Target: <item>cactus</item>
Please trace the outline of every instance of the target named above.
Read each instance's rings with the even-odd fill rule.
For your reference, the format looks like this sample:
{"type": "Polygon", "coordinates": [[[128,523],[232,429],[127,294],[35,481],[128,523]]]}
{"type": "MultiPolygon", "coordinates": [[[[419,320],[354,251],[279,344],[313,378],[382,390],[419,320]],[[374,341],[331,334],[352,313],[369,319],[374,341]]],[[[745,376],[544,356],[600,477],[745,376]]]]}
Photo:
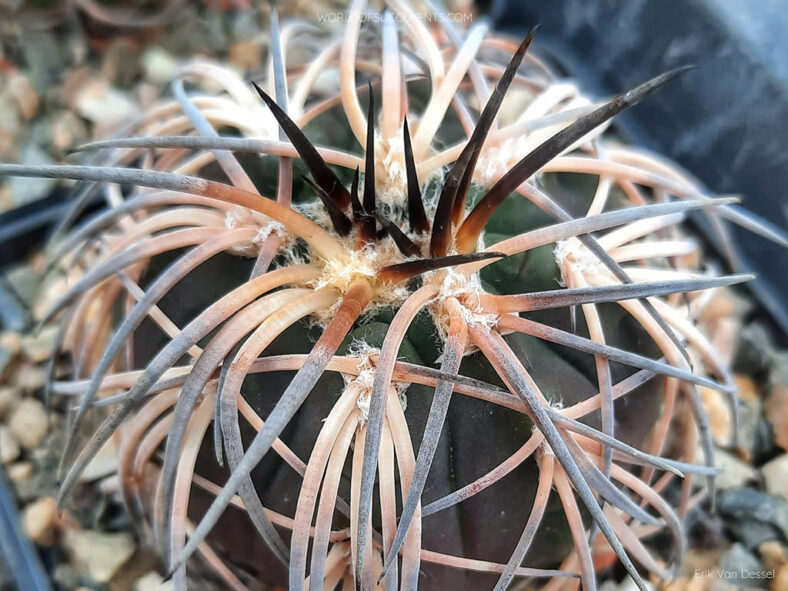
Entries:
{"type": "Polygon", "coordinates": [[[518,44],[490,32],[483,21],[463,30],[446,21],[427,26],[404,1],[393,0],[361,30],[363,2],[353,2],[340,35],[308,43],[273,16],[266,78],[251,86],[223,65],[197,61],[185,65],[172,85],[173,101],[156,107],[111,138],[83,146],[95,159],[85,166],[0,166],[0,174],[81,180],[71,214],[63,222],[48,253],[68,284],[43,321],[61,318],[57,348],[73,358],[73,376],[51,383],[51,393],[75,400],[62,465],[61,507],[68,500],[89,461],[115,432],[121,439],[119,473],[127,506],[160,552],[179,589],[187,585],[187,568],[207,567],[229,588],[245,588],[243,579],[310,588],[508,588],[517,577],[554,578],[552,584],[596,588],[595,567],[617,559],[642,590],[643,571],[670,578],[686,548],[680,519],[689,508],[692,476],[705,478],[713,496],[713,449],[697,386],[717,389],[737,405],[731,375],[692,320],[708,291],[748,279],[706,272],[701,245],[684,223],[689,212],[701,211],[725,240],[728,220],[785,243],[784,236],[735,206],[736,198],[711,197],[671,162],[609,140],[610,119],[685,71],[664,73],[606,103],[593,103],[527,51],[533,34],[518,44]],[[689,411],[676,458],[665,453],[673,418],[689,411]],[[671,533],[671,549],[656,557],[642,539],[664,527],[671,533]],[[100,194],[107,209],[72,228],[87,204],[100,194]],[[660,493],[681,478],[678,507],[671,506],[660,493]],[[187,92],[186,82],[213,88],[214,92],[187,92]]]}

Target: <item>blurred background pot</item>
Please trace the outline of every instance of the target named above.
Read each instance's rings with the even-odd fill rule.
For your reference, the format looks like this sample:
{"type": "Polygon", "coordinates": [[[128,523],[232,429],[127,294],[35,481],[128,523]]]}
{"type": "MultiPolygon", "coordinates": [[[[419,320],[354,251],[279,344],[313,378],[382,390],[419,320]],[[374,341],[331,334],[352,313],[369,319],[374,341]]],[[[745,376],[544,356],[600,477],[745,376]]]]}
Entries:
{"type": "MultiPolygon", "coordinates": [[[[698,68],[660,91],[658,97],[616,118],[617,129],[629,141],[675,160],[716,194],[741,194],[743,206],[784,230],[788,224],[788,152],[785,147],[788,134],[788,14],[781,0],[593,0],[478,0],[479,7],[493,19],[498,30],[519,34],[538,23],[541,27],[535,43],[536,50],[551,57],[583,86],[601,96],[608,96],[635,85],[657,73],[685,64],[695,64],[698,68]]],[[[771,316],[774,337],[785,344],[788,330],[788,259],[781,247],[743,229],[731,226],[734,242],[741,253],[743,266],[759,275],[757,281],[748,284],[763,307],[758,314],[771,316]]]]}

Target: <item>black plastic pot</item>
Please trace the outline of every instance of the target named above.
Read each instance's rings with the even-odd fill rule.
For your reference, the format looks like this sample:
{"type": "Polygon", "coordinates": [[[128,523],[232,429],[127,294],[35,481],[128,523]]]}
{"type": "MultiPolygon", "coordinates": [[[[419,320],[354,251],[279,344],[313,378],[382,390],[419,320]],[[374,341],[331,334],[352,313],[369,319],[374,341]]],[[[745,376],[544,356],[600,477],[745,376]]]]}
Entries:
{"type": "MultiPolygon", "coordinates": [[[[564,0],[483,0],[479,2],[500,29],[520,35],[535,24],[541,24],[535,43],[536,50],[553,58],[587,88],[603,97],[625,90],[658,73],[687,63],[699,66],[617,119],[619,131],[631,141],[673,158],[705,184],[712,192],[741,195],[743,206],[781,228],[788,226],[788,142],[788,13],[782,0],[564,0]]],[[[785,249],[735,226],[732,233],[745,265],[759,276],[749,285],[773,321],[775,337],[784,341],[788,332],[788,262],[785,249]]]]}

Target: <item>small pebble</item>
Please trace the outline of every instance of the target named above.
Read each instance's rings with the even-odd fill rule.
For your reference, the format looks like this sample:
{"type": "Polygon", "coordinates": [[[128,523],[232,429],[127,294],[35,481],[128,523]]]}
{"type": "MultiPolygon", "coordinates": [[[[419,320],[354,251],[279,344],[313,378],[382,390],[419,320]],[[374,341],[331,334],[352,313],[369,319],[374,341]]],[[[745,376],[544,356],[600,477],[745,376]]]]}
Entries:
{"type": "Polygon", "coordinates": [[[21,367],[16,377],[16,385],[22,392],[31,393],[35,393],[45,386],[48,376],[46,368],[29,365],[21,367]]]}
{"type": "Polygon", "coordinates": [[[772,591],[788,591],[788,564],[781,567],[777,572],[771,588],[772,591]]]}
{"type": "Polygon", "coordinates": [[[119,38],[111,42],[105,53],[101,68],[101,73],[107,81],[116,86],[126,88],[131,86],[135,80],[139,72],[139,51],[129,39],[119,38]]]}
{"type": "Polygon", "coordinates": [[[710,428],[714,441],[719,445],[728,445],[732,436],[732,421],[730,405],[726,401],[721,393],[706,387],[699,387],[698,390],[704,407],[708,416],[710,428]]]}
{"type": "Polygon", "coordinates": [[[50,356],[55,343],[58,331],[58,326],[53,324],[43,328],[36,334],[31,334],[23,336],[21,340],[21,350],[24,357],[28,362],[36,364],[47,360],[50,356]]]}
{"type": "Polygon", "coordinates": [[[160,47],[151,47],[142,55],[142,67],[145,79],[149,82],[159,86],[166,84],[173,78],[178,67],[178,61],[173,55],[160,47]]]}
{"type": "Polygon", "coordinates": [[[162,93],[161,87],[147,82],[141,82],[134,87],[133,92],[136,102],[144,109],[149,109],[158,101],[162,93]]]}
{"type": "Polygon", "coordinates": [[[93,79],[94,75],[88,66],[71,70],[65,73],[63,82],[60,86],[58,98],[60,104],[72,111],[76,110],[77,101],[81,90],[89,81],[93,79]]]}
{"type": "Polygon", "coordinates": [[[751,377],[743,375],[734,375],[734,381],[738,389],[738,395],[741,400],[747,402],[755,402],[761,399],[761,392],[754,380],[751,377]]]}
{"type": "Polygon", "coordinates": [[[700,550],[696,548],[689,548],[687,552],[681,568],[681,574],[693,580],[695,571],[704,571],[710,568],[713,568],[720,563],[720,558],[723,552],[722,548],[715,548],[707,550],[700,550]]]}
{"type": "Polygon", "coordinates": [[[83,142],[89,137],[87,127],[83,121],[73,113],[67,110],[63,110],[54,117],[52,125],[52,139],[53,145],[59,152],[65,152],[83,142]]]}
{"type": "Polygon", "coordinates": [[[0,156],[7,157],[16,154],[18,136],[23,128],[19,113],[17,111],[15,99],[8,93],[0,92],[0,156]]]}
{"type": "Polygon", "coordinates": [[[50,546],[54,541],[58,517],[57,504],[54,498],[50,497],[43,497],[25,507],[23,514],[23,524],[25,531],[32,541],[41,546],[50,546]]]}
{"type": "Polygon", "coordinates": [[[775,348],[765,327],[756,323],[743,326],[737,346],[737,350],[734,365],[735,371],[750,375],[761,375],[767,368],[775,348]]]}
{"type": "MultiPolygon", "coordinates": [[[[19,206],[33,202],[48,195],[56,183],[56,179],[11,177],[6,183],[10,189],[14,205],[19,206]]],[[[48,165],[55,164],[48,152],[32,142],[26,142],[19,147],[17,156],[20,163],[30,166],[39,165],[48,165]]],[[[27,294],[19,294],[24,296],[27,294]]]]}
{"type": "Polygon", "coordinates": [[[720,317],[709,332],[709,338],[712,346],[716,349],[720,359],[725,366],[730,367],[733,363],[740,338],[742,327],[742,322],[741,317],[736,316],[720,317]]]}
{"type": "Polygon", "coordinates": [[[777,541],[769,541],[760,545],[758,550],[764,567],[768,570],[774,570],[776,571],[788,562],[785,549],[781,543],[777,541]]]}
{"type": "Polygon", "coordinates": [[[134,584],[134,591],[170,591],[174,590],[174,584],[172,580],[164,581],[164,578],[158,573],[154,571],[150,571],[138,579],[134,584]]]}
{"type": "Polygon", "coordinates": [[[116,440],[112,437],[104,444],[79,477],[79,482],[91,482],[109,475],[115,473],[118,467],[117,450],[116,440]]]}
{"type": "Polygon", "coordinates": [[[5,465],[15,461],[19,456],[21,451],[19,442],[11,430],[4,425],[0,425],[0,464],[5,465]]]}
{"type": "Polygon", "coordinates": [[[127,94],[98,79],[93,79],[83,86],[76,97],[76,107],[78,114],[106,130],[121,123],[135,115],[138,111],[138,107],[127,94]]]}
{"type": "Polygon", "coordinates": [[[46,88],[56,82],[63,71],[67,69],[66,65],[68,56],[63,49],[61,37],[55,33],[51,27],[46,30],[36,30],[30,27],[26,27],[24,41],[21,45],[28,73],[36,88],[46,88]]]}
{"type": "Polygon", "coordinates": [[[8,426],[24,448],[29,449],[33,448],[39,445],[47,433],[49,427],[47,415],[43,404],[39,401],[35,399],[24,399],[17,404],[10,416],[8,426]]]}
{"type": "Polygon", "coordinates": [[[72,529],[66,531],[65,543],[71,552],[75,561],[87,570],[93,580],[99,583],[108,583],[124,564],[129,560],[136,550],[136,546],[132,535],[127,533],[107,533],[89,530],[80,530],[72,529]]]}
{"type": "Polygon", "coordinates": [[[788,454],[782,454],[762,466],[761,471],[764,477],[767,492],[787,498],[788,498],[788,454]]]}
{"type": "Polygon", "coordinates": [[[10,93],[16,101],[18,110],[23,119],[27,121],[33,118],[38,111],[40,103],[40,98],[29,78],[23,74],[18,72],[10,75],[6,82],[6,92],[10,93]]]}
{"type": "Polygon", "coordinates": [[[717,448],[714,453],[715,465],[721,472],[716,481],[717,487],[721,490],[740,487],[752,482],[758,481],[759,477],[758,471],[732,454],[729,453],[724,450],[717,448]]]}
{"type": "Polygon", "coordinates": [[[0,348],[1,348],[15,356],[20,352],[22,337],[16,331],[4,331],[0,333],[0,348]]]}
{"type": "Polygon", "coordinates": [[[55,581],[64,589],[78,589],[80,578],[80,573],[70,564],[68,564],[64,561],[56,566],[53,577],[55,581]]]}
{"type": "Polygon", "coordinates": [[[729,528],[737,533],[739,539],[746,543],[750,547],[758,547],[760,543],[788,536],[788,501],[784,498],[768,494],[750,487],[720,491],[717,507],[720,514],[724,517],[729,528]],[[759,540],[756,538],[765,536],[770,531],[770,536],[759,540]]]}
{"type": "MultiPolygon", "coordinates": [[[[41,285],[41,273],[28,264],[25,263],[21,264],[17,264],[4,268],[6,278],[20,298],[26,302],[31,302],[39,296],[41,285]]],[[[34,164],[34,162],[29,162],[29,164],[34,164]]],[[[32,179],[22,179],[23,181],[32,179]]]]}
{"type": "Polygon", "coordinates": [[[773,384],[765,401],[764,406],[764,414],[771,425],[773,430],[775,443],[784,450],[788,451],[788,384],[781,380],[773,384]]]}
{"type": "Polygon", "coordinates": [[[0,418],[4,417],[10,412],[18,397],[18,393],[16,389],[12,387],[0,387],[0,418]]]}
{"type": "Polygon", "coordinates": [[[259,69],[262,65],[262,60],[264,51],[259,41],[251,40],[245,40],[232,45],[229,50],[229,58],[230,62],[242,71],[247,72],[253,71],[259,69]]]}
{"type": "Polygon", "coordinates": [[[28,481],[29,481],[33,474],[33,467],[32,463],[25,461],[17,462],[8,466],[7,471],[8,477],[16,487],[18,487],[28,481]]]}
{"type": "Polygon", "coordinates": [[[752,381],[737,376],[736,381],[740,388],[739,395],[739,414],[740,420],[739,425],[738,452],[745,461],[752,462],[753,458],[757,454],[763,415],[763,404],[752,381]]]}
{"type": "Polygon", "coordinates": [[[726,581],[731,584],[751,588],[767,588],[767,579],[760,579],[750,578],[742,574],[752,572],[762,572],[763,568],[758,559],[741,544],[736,543],[724,553],[720,559],[720,569],[726,572],[731,578],[726,577],[726,581]]]}

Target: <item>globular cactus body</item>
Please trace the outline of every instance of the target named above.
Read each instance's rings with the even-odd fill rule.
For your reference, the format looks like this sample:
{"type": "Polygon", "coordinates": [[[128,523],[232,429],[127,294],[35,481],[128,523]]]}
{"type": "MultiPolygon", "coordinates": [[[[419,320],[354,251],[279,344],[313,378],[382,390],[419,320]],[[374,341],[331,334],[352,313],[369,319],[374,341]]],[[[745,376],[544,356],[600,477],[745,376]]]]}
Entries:
{"type": "Polygon", "coordinates": [[[706,300],[698,292],[743,280],[699,273],[699,247],[681,225],[688,211],[701,210],[719,226],[727,218],[784,240],[733,206],[733,199],[710,198],[675,167],[645,153],[616,146],[602,135],[609,119],[682,72],[664,74],[605,104],[593,104],[527,52],[530,36],[520,45],[489,34],[483,22],[463,31],[445,22],[427,26],[406,3],[396,1],[358,37],[363,3],[353,2],[344,35],[316,49],[273,22],[268,79],[256,91],[218,64],[187,64],[173,84],[174,101],[154,109],[119,137],[84,147],[101,151],[101,167],[0,167],[0,174],[55,176],[88,181],[75,210],[102,187],[111,208],[56,241],[53,252],[74,281],[52,310],[64,318],[59,345],[72,354],[77,375],[53,385],[53,392],[78,397],[64,463],[63,502],[102,443],[120,430],[123,491],[182,588],[195,551],[227,587],[243,588],[245,577],[294,589],[311,588],[506,588],[517,577],[552,577],[551,586],[595,588],[595,566],[614,554],[641,587],[639,568],[667,577],[685,550],[680,518],[688,507],[692,475],[713,479],[710,436],[696,386],[735,394],[727,369],[690,319],[706,300]],[[677,460],[663,457],[672,420],[681,409],[689,410],[677,460]],[[112,409],[81,451],[77,443],[85,415],[110,404],[112,409]],[[641,540],[664,527],[672,534],[673,549],[656,560],[641,540]],[[218,83],[221,94],[187,94],[183,80],[218,83]],[[670,507],[659,492],[683,476],[679,508],[670,507]],[[700,440],[704,465],[695,462],[700,440]],[[78,260],[85,272],[70,272],[78,260]]]}

